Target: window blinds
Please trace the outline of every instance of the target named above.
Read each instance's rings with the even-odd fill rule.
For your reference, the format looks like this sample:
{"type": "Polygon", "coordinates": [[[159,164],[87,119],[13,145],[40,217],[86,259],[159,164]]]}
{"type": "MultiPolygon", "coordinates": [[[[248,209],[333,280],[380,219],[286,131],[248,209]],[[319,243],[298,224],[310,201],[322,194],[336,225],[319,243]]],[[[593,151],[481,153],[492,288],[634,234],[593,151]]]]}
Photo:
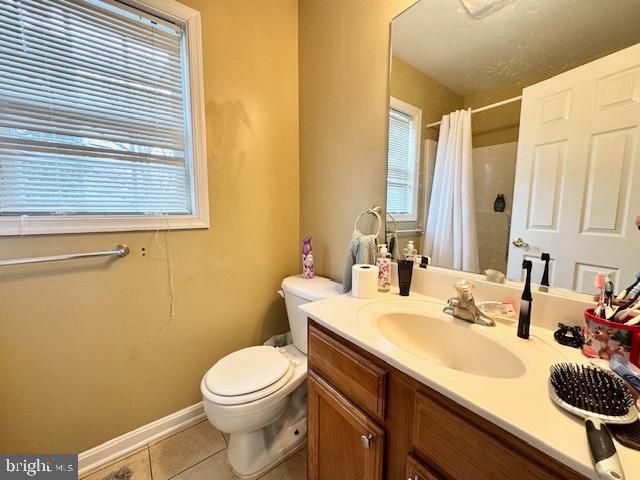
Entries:
{"type": "Polygon", "coordinates": [[[387,193],[387,211],[393,214],[413,214],[413,173],[415,157],[414,135],[412,121],[412,117],[391,108],[389,114],[388,164],[387,193]]]}
{"type": "Polygon", "coordinates": [[[166,214],[191,213],[190,173],[185,136],[185,73],[181,30],[175,25],[117,3],[98,0],[0,0],[0,215],[43,214],[166,214]]]}

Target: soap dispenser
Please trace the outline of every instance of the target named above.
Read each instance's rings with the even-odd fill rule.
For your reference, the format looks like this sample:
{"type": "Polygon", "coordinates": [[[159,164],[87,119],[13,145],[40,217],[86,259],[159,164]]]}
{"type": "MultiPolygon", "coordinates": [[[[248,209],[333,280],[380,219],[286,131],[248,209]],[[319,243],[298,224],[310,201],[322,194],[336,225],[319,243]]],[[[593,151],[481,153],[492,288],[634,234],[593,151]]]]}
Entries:
{"type": "Polygon", "coordinates": [[[388,292],[390,289],[390,254],[388,253],[386,244],[379,244],[379,251],[377,259],[376,264],[378,268],[378,292],[388,292]]]}
{"type": "Polygon", "coordinates": [[[413,240],[409,240],[403,252],[403,259],[406,260],[412,260],[412,262],[417,254],[417,251],[414,245],[414,241],[413,240]]]}

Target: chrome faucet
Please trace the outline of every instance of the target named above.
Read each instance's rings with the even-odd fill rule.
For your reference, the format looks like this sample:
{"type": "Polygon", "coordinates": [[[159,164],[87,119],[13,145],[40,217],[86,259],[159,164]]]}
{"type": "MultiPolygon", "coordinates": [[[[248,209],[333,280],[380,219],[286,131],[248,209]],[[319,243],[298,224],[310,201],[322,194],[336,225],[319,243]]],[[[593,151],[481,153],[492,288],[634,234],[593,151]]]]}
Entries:
{"type": "Polygon", "coordinates": [[[458,294],[458,298],[451,298],[447,300],[448,306],[444,308],[443,312],[465,321],[485,326],[495,326],[496,324],[494,320],[479,310],[476,305],[473,296],[473,283],[464,279],[454,285],[458,294]]]}

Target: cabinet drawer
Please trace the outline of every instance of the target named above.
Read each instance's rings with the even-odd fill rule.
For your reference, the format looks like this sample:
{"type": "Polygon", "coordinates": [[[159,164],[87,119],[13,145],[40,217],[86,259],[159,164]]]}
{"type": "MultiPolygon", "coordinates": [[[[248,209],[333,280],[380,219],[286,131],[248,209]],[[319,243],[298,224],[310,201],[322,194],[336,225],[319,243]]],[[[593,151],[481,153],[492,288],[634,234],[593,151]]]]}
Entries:
{"type": "Polygon", "coordinates": [[[438,395],[419,392],[416,395],[412,441],[413,449],[438,473],[446,472],[446,478],[461,480],[550,480],[585,478],[503,430],[451,401],[441,401],[438,395]]]}
{"type": "Polygon", "coordinates": [[[316,371],[339,391],[360,407],[377,418],[383,419],[385,411],[386,381],[387,372],[323,332],[310,323],[308,337],[309,349],[309,369],[316,371]]]}
{"type": "Polygon", "coordinates": [[[424,466],[413,457],[410,454],[407,458],[406,472],[406,476],[407,480],[442,480],[442,478],[436,476],[432,473],[424,466]]]}

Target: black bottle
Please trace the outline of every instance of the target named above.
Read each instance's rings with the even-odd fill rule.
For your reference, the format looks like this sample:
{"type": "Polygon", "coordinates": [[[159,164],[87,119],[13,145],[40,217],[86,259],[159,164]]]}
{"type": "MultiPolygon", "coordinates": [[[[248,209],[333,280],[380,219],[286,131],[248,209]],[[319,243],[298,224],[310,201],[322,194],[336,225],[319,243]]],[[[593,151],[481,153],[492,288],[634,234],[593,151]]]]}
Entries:
{"type": "Polygon", "coordinates": [[[504,197],[504,194],[498,194],[494,202],[494,203],[493,207],[495,212],[504,212],[506,204],[504,197]]]}
{"type": "Polygon", "coordinates": [[[545,265],[542,279],[539,287],[539,291],[548,292],[550,287],[549,278],[549,264],[551,257],[549,253],[542,253],[541,258],[545,265]]]}

